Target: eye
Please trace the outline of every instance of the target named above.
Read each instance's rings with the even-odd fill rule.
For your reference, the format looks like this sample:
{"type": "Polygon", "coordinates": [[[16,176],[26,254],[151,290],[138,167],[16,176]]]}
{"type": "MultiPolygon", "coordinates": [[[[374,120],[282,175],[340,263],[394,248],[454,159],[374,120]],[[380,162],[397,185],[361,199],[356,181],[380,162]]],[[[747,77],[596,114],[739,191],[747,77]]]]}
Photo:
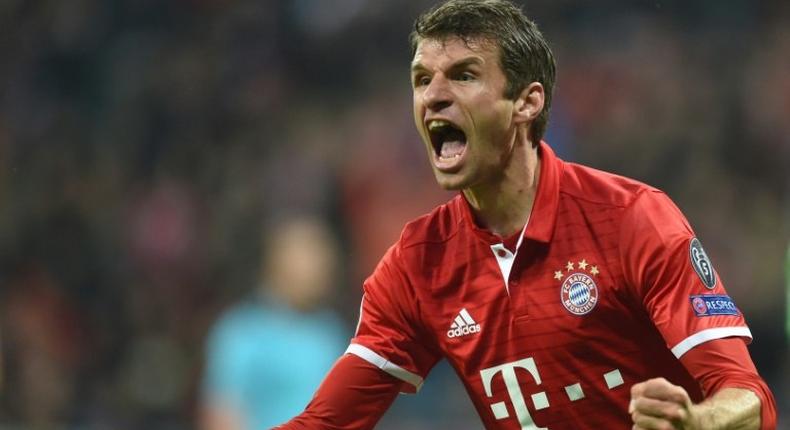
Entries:
{"type": "Polygon", "coordinates": [[[430,84],[430,80],[429,76],[425,75],[418,75],[413,78],[413,83],[414,87],[421,87],[430,84]]]}
{"type": "Polygon", "coordinates": [[[466,82],[472,81],[476,79],[476,75],[470,72],[463,72],[458,75],[456,79],[459,81],[466,82]]]}

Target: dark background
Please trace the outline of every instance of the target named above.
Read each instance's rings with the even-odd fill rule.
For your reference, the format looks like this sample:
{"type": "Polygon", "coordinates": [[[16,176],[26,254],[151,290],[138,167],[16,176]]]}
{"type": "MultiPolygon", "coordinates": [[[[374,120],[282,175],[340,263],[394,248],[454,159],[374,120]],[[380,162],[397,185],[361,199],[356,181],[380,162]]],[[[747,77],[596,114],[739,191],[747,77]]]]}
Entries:
{"type": "MultiPolygon", "coordinates": [[[[451,196],[437,189],[412,122],[407,35],[414,17],[431,3],[425,1],[307,0],[279,1],[165,0],[0,0],[0,333],[3,371],[0,392],[0,428],[194,429],[206,331],[222,309],[250,291],[257,275],[261,232],[274,221],[294,213],[310,213],[329,220],[342,240],[345,274],[331,305],[347,318],[350,336],[357,316],[361,282],[407,221],[451,196]]],[[[636,178],[667,191],[687,216],[756,337],[750,352],[774,392],[786,421],[790,411],[784,267],[790,232],[790,2],[745,0],[576,2],[542,0],[526,2],[525,12],[536,20],[553,46],[558,63],[558,81],[547,140],[563,158],[636,178]]],[[[445,366],[435,371],[418,397],[401,397],[379,428],[480,428],[468,399],[445,366]]]]}

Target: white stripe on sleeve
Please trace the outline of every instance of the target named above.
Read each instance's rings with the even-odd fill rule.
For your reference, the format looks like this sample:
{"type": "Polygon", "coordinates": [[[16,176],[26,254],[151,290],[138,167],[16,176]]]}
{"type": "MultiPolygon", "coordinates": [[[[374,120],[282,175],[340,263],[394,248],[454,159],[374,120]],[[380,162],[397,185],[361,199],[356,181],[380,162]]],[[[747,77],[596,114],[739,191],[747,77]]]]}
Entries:
{"type": "Polygon", "coordinates": [[[747,337],[751,339],[752,335],[748,327],[744,326],[738,327],[721,327],[705,329],[690,336],[680,342],[670,350],[678,359],[694,347],[707,341],[729,337],[747,337]]]}
{"type": "Polygon", "coordinates": [[[362,345],[351,343],[347,349],[346,352],[357,356],[395,377],[414,386],[418,391],[423,383],[423,378],[420,376],[390,362],[385,358],[368,348],[362,345]]]}

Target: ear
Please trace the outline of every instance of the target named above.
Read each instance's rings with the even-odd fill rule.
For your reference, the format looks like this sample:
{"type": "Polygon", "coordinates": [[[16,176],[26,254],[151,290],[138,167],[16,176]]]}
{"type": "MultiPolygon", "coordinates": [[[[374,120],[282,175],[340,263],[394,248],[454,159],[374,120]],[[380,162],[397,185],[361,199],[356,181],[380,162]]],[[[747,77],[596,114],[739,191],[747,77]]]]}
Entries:
{"type": "Polygon", "coordinates": [[[525,124],[530,123],[542,112],[544,106],[545,96],[543,85],[537,82],[532,82],[523,89],[514,103],[514,110],[513,114],[515,123],[525,124]]]}

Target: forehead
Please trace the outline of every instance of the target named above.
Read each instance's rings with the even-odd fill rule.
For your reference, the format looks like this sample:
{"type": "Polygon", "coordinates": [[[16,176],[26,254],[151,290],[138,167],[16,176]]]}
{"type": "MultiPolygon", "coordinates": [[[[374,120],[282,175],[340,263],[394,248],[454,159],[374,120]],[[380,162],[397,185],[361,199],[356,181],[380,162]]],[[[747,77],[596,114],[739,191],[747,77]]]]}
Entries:
{"type": "Polygon", "coordinates": [[[445,63],[453,63],[460,60],[471,58],[477,58],[484,63],[497,64],[498,52],[496,44],[492,41],[482,38],[472,38],[464,39],[457,36],[452,36],[445,38],[428,38],[420,40],[417,45],[412,63],[412,67],[417,66],[440,66],[445,63]]]}

